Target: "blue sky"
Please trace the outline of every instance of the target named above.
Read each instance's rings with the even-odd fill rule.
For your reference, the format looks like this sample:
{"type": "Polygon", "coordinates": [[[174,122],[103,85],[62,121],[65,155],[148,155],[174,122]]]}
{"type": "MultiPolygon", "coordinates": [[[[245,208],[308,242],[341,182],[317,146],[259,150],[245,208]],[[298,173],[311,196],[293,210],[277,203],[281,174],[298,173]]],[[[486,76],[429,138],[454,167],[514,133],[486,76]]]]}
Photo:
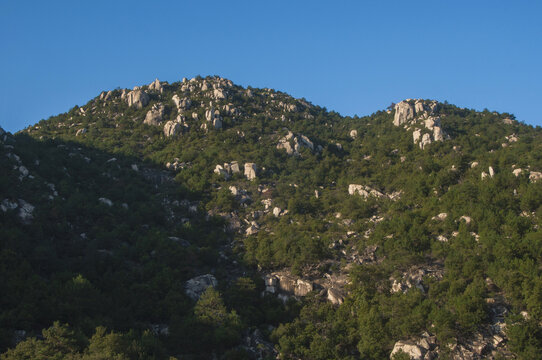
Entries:
{"type": "Polygon", "coordinates": [[[542,126],[542,20],[542,1],[438,1],[168,1],[40,1],[0,0],[0,80],[0,126],[13,132],[84,103],[104,90],[149,83],[156,78],[172,82],[198,75],[220,75],[244,86],[275,88],[345,115],[367,115],[405,98],[431,98],[478,110],[486,109],[514,113],[519,121],[542,126]]]}

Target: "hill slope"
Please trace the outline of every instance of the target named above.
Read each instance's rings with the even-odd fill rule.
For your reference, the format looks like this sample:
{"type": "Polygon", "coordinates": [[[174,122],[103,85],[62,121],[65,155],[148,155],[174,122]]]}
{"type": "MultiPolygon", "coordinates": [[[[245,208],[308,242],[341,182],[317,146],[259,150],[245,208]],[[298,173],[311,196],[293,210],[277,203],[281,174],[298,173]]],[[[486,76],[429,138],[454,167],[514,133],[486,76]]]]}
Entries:
{"type": "MultiPolygon", "coordinates": [[[[121,349],[128,357],[199,356],[247,357],[270,356],[277,350],[284,358],[387,358],[401,348],[413,358],[437,356],[534,358],[541,351],[542,289],[542,239],[539,232],[542,191],[542,132],[514,120],[513,115],[476,111],[428,100],[406,100],[364,118],[346,117],[270,89],[245,89],[217,76],[172,83],[157,81],[135,89],[106,91],[85,105],[41,122],[13,136],[3,134],[2,178],[2,256],[4,260],[2,293],[6,294],[2,308],[4,347],[10,346],[14,334],[33,334],[57,320],[70,323],[88,339],[99,325],[126,333],[117,336],[133,341],[144,350],[121,349]],[[199,298],[207,283],[214,283],[219,292],[209,290],[199,298]],[[194,337],[194,326],[204,335],[194,337]]],[[[84,340],[74,352],[88,353],[96,339],[85,351],[84,340]]],[[[30,346],[26,339],[8,357],[30,346]]]]}

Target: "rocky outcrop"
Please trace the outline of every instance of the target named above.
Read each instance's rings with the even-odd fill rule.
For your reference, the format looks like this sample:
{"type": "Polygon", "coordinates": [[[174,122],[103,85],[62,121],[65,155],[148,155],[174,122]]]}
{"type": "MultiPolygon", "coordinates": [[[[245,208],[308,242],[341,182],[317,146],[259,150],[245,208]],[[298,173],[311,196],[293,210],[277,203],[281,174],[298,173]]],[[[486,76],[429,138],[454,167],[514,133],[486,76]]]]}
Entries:
{"type": "Polygon", "coordinates": [[[445,345],[438,341],[436,336],[426,331],[418,337],[405,340],[397,341],[390,355],[390,360],[397,354],[403,352],[411,359],[437,359],[445,354],[445,358],[456,359],[468,359],[472,360],[491,359],[510,359],[515,358],[509,351],[507,347],[507,337],[505,331],[506,325],[504,319],[507,311],[497,299],[489,298],[487,300],[490,319],[490,324],[482,326],[477,332],[467,337],[461,339],[457,339],[445,345]]]}
{"type": "Polygon", "coordinates": [[[439,117],[428,117],[423,123],[425,129],[418,128],[414,130],[413,135],[413,141],[416,145],[417,142],[419,146],[422,150],[428,145],[435,141],[445,141],[446,135],[442,129],[441,126],[439,117]],[[431,132],[424,132],[428,130],[431,132]]]}
{"type": "Polygon", "coordinates": [[[175,121],[168,121],[164,126],[163,131],[165,136],[168,137],[174,136],[180,134],[182,131],[182,127],[180,123],[175,121]]]}
{"type": "Polygon", "coordinates": [[[390,359],[394,358],[395,354],[401,353],[405,353],[412,360],[423,360],[424,358],[425,350],[412,341],[399,341],[396,342],[392,351],[390,355],[390,359]]]}
{"type": "Polygon", "coordinates": [[[219,110],[215,110],[211,103],[211,107],[205,112],[205,118],[207,122],[211,122],[212,123],[214,128],[218,130],[223,128],[223,120],[221,115],[220,114],[219,110]]]}
{"type": "Polygon", "coordinates": [[[488,177],[491,178],[493,178],[495,174],[495,173],[494,169],[490,166],[488,168],[488,173],[484,172],[481,173],[481,178],[482,180],[488,177]]]}
{"type": "Polygon", "coordinates": [[[104,204],[110,207],[113,206],[113,202],[109,199],[104,197],[100,197],[98,200],[103,204],[104,204]]]}
{"type": "Polygon", "coordinates": [[[339,305],[343,303],[344,301],[344,297],[343,293],[339,290],[334,288],[330,288],[328,289],[327,290],[327,300],[331,302],[331,303],[335,305],[339,305]]]}
{"type": "Polygon", "coordinates": [[[445,219],[449,216],[448,215],[447,213],[440,213],[437,215],[432,217],[432,220],[442,221],[447,220],[445,219]]]}
{"type": "Polygon", "coordinates": [[[223,176],[225,180],[228,180],[230,178],[231,174],[230,172],[226,170],[223,166],[217,164],[213,172],[216,174],[223,176]]]}
{"type": "Polygon", "coordinates": [[[533,183],[539,181],[542,177],[542,172],[534,171],[530,171],[527,169],[517,168],[512,171],[513,175],[517,177],[524,173],[528,174],[529,180],[529,181],[533,183]]]}
{"type": "Polygon", "coordinates": [[[224,176],[225,180],[228,180],[231,176],[233,174],[240,173],[240,169],[239,165],[237,161],[233,161],[229,163],[224,163],[222,167],[222,165],[216,165],[215,170],[214,168],[214,173],[224,176]]]}
{"type": "Polygon", "coordinates": [[[213,92],[213,98],[218,100],[225,99],[226,97],[226,92],[224,90],[220,89],[214,89],[213,92]]]}
{"type": "Polygon", "coordinates": [[[173,94],[172,100],[179,111],[185,111],[189,109],[191,105],[191,101],[189,98],[185,98],[181,99],[176,93],[174,96],[173,94]]]}
{"type": "Polygon", "coordinates": [[[266,341],[263,335],[259,329],[252,330],[254,331],[249,331],[244,337],[244,344],[243,346],[244,350],[248,352],[250,359],[274,359],[278,357],[278,352],[275,348],[273,343],[266,341]]]}
{"type": "Polygon", "coordinates": [[[209,274],[204,274],[206,275],[201,275],[193,278],[187,281],[185,285],[185,292],[188,296],[194,300],[198,300],[208,287],[216,287],[218,283],[216,279],[213,275],[209,274]]]}
{"type": "Polygon", "coordinates": [[[161,124],[165,112],[165,108],[163,104],[156,104],[152,106],[152,107],[147,113],[144,122],[144,124],[157,126],[161,124]]]}
{"type": "Polygon", "coordinates": [[[433,265],[429,265],[422,267],[414,267],[403,273],[401,279],[389,278],[392,283],[390,292],[395,293],[400,292],[405,293],[412,288],[416,288],[425,293],[426,290],[423,284],[424,277],[431,277],[437,280],[441,280],[444,274],[441,264],[435,264],[433,265]]]}
{"type": "Polygon", "coordinates": [[[139,89],[131,91],[126,95],[126,100],[128,104],[128,106],[132,107],[132,106],[137,108],[140,109],[146,106],[149,102],[150,98],[147,93],[146,93],[142,90],[139,89]]]}
{"type": "Polygon", "coordinates": [[[26,224],[30,223],[33,219],[34,218],[33,213],[35,209],[35,207],[29,203],[19,198],[18,203],[19,207],[18,216],[21,221],[26,224]]]}
{"type": "Polygon", "coordinates": [[[348,193],[351,195],[357,194],[360,195],[365,198],[371,197],[375,197],[379,198],[384,196],[384,194],[376,190],[364,185],[354,184],[350,184],[348,189],[348,193]]]}
{"type": "Polygon", "coordinates": [[[351,130],[349,134],[349,135],[352,139],[356,139],[358,135],[358,134],[357,130],[353,129],[355,130],[351,130]]]}
{"type": "Polygon", "coordinates": [[[386,197],[392,200],[396,200],[400,198],[402,191],[395,192],[390,194],[385,194],[377,190],[365,185],[355,184],[350,184],[347,192],[351,195],[359,195],[366,199],[370,197],[381,198],[386,197]]]}
{"type": "Polygon", "coordinates": [[[393,122],[395,126],[399,126],[406,123],[414,118],[415,114],[415,107],[409,100],[405,100],[400,102],[395,105],[395,113],[393,122]]]}
{"type": "Polygon", "coordinates": [[[189,167],[191,165],[190,163],[182,162],[181,162],[179,158],[173,158],[175,159],[171,162],[167,162],[166,164],[166,168],[172,170],[176,171],[179,170],[189,167]]]}
{"type": "Polygon", "coordinates": [[[151,83],[148,87],[149,90],[157,91],[161,93],[163,92],[163,87],[160,81],[156,78],[154,82],[151,83]]]}
{"type": "Polygon", "coordinates": [[[542,179],[542,172],[539,172],[531,171],[529,175],[529,178],[530,182],[536,182],[541,179],[542,179]]]}
{"type": "Polygon", "coordinates": [[[257,167],[255,163],[245,163],[244,166],[244,173],[245,177],[249,180],[254,180],[257,176],[257,167]]]}
{"type": "Polygon", "coordinates": [[[0,204],[0,209],[4,212],[6,212],[18,209],[17,214],[18,218],[20,219],[23,224],[30,224],[34,217],[33,213],[35,209],[35,207],[29,203],[22,199],[18,199],[17,202],[11,201],[8,199],[4,199],[0,204]]]}
{"type": "Polygon", "coordinates": [[[377,190],[365,185],[355,184],[350,184],[348,189],[349,195],[359,195],[366,199],[370,197],[381,198],[386,197],[394,201],[400,198],[402,191],[398,191],[390,194],[385,194],[377,190]]]}
{"type": "Polygon", "coordinates": [[[99,100],[103,100],[106,101],[112,98],[113,92],[111,91],[106,91],[108,92],[103,91],[100,95],[99,98],[99,100]]]}
{"type": "Polygon", "coordinates": [[[393,122],[395,126],[403,126],[413,130],[412,134],[414,143],[419,145],[422,150],[435,141],[443,141],[449,137],[441,127],[440,121],[440,117],[436,115],[438,104],[436,101],[426,101],[419,99],[414,100],[408,99],[395,104],[395,113],[393,122]]]}
{"type": "Polygon", "coordinates": [[[259,226],[255,221],[251,221],[245,232],[246,235],[248,236],[256,234],[259,230],[259,226]]]}
{"type": "Polygon", "coordinates": [[[86,133],[87,131],[87,129],[86,128],[82,128],[78,130],[77,130],[76,135],[77,136],[75,137],[80,136],[86,133]]]}
{"type": "Polygon", "coordinates": [[[301,279],[297,279],[292,276],[280,273],[274,273],[263,277],[266,285],[266,291],[272,293],[276,293],[281,292],[301,297],[306,296],[309,292],[313,291],[313,284],[309,281],[301,279]]]}
{"type": "Polygon", "coordinates": [[[288,155],[300,155],[300,151],[303,146],[311,151],[315,151],[315,147],[313,142],[306,136],[302,134],[296,135],[290,131],[288,131],[287,135],[279,139],[279,143],[277,144],[276,148],[280,150],[285,149],[288,155]]]}

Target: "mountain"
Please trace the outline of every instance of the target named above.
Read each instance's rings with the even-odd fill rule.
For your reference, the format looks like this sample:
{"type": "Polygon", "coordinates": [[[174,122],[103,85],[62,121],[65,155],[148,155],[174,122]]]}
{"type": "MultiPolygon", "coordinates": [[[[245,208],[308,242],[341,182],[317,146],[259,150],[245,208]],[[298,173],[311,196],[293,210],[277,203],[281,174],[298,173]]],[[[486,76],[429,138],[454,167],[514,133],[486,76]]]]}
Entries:
{"type": "Polygon", "coordinates": [[[1,337],[2,359],[50,358],[205,359],[299,358],[307,359],[462,358],[538,358],[542,352],[542,236],[539,231],[542,196],[542,130],[517,122],[513,115],[467,109],[427,99],[407,99],[366,117],[347,117],[272,89],[244,88],[215,75],[170,83],[158,81],[137,88],[105,91],[85,105],[40,122],[16,134],[0,133],[0,175],[1,337]]]}

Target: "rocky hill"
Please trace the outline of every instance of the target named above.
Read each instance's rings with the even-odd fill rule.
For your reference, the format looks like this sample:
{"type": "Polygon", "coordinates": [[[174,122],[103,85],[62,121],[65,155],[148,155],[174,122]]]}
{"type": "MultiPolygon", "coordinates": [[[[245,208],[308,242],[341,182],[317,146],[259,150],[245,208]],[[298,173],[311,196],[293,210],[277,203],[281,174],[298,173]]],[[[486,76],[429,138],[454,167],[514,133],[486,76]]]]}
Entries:
{"type": "Polygon", "coordinates": [[[514,115],[466,109],[432,100],[407,99],[366,117],[346,117],[272,89],[244,88],[217,76],[168,83],[156,80],[149,85],[103,92],[83,106],[42,121],[14,135],[2,132],[0,205],[2,274],[2,349],[7,360],[44,352],[69,357],[123,356],[127,358],[234,358],[379,359],[404,356],[414,359],[453,358],[537,358],[542,351],[542,237],[539,232],[542,191],[542,131],[514,120],[514,115]],[[54,347],[56,337],[71,345],[54,347]]]}

